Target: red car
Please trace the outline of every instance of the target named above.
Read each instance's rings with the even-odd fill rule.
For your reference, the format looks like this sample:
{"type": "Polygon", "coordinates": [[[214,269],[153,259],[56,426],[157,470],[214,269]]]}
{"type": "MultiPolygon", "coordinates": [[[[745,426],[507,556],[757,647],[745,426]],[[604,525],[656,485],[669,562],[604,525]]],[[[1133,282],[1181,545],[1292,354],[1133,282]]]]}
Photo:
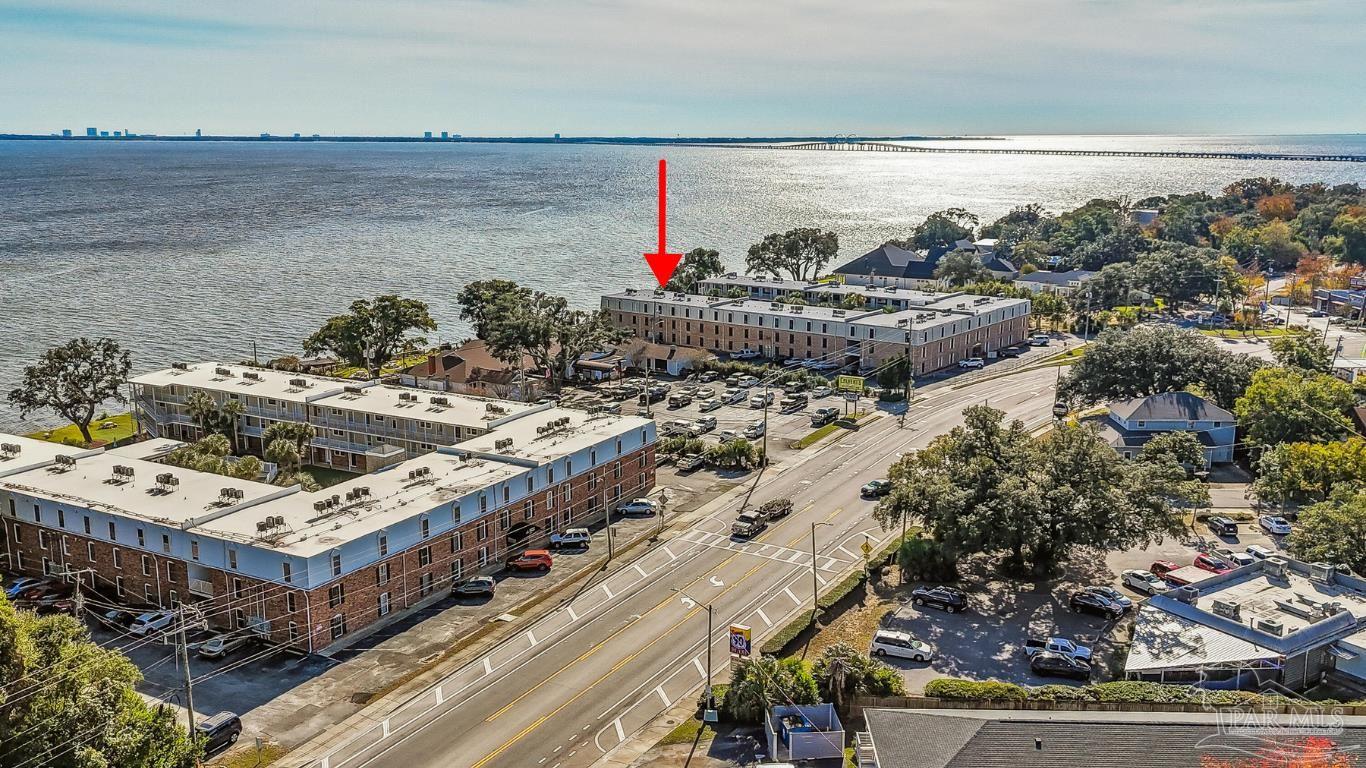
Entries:
{"type": "Polygon", "coordinates": [[[1165,560],[1153,561],[1148,570],[1159,578],[1163,577],[1168,573],[1181,567],[1176,562],[1165,560]]]}
{"type": "Polygon", "coordinates": [[[1194,559],[1193,564],[1196,567],[1217,574],[1224,573],[1233,569],[1227,563],[1208,554],[1200,554],[1194,559]]]}
{"type": "Polygon", "coordinates": [[[529,550],[507,562],[507,567],[519,571],[533,570],[543,572],[549,571],[553,564],[553,560],[548,550],[529,550]]]}

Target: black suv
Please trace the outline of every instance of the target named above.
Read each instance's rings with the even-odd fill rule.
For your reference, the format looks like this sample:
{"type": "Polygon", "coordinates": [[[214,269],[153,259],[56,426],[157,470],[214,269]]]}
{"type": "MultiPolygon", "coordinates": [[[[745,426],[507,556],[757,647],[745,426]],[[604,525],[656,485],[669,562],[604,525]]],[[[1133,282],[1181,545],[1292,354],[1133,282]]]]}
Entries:
{"type": "Polygon", "coordinates": [[[1055,653],[1042,651],[1035,654],[1030,661],[1030,668],[1033,673],[1042,676],[1052,676],[1065,677],[1080,680],[1086,680],[1090,678],[1091,668],[1089,664],[1055,653]]]}
{"type": "Polygon", "coordinates": [[[1124,613],[1123,607],[1103,596],[1094,592],[1082,590],[1072,594],[1068,605],[1072,611],[1078,613],[1089,613],[1109,619],[1116,619],[1124,613]]]}
{"type": "Polygon", "coordinates": [[[967,602],[964,594],[960,591],[952,588],[939,586],[941,587],[917,587],[912,594],[912,602],[918,606],[930,605],[953,614],[967,608],[967,602]]]}
{"type": "Polygon", "coordinates": [[[1207,526],[1212,532],[1218,536],[1229,536],[1236,537],[1238,533],[1238,528],[1236,522],[1226,517],[1212,517],[1207,520],[1207,526]]]}
{"type": "Polygon", "coordinates": [[[203,741],[205,753],[209,754],[232,745],[237,741],[242,731],[242,726],[240,718],[237,714],[226,711],[222,711],[198,723],[195,727],[203,741]]]}

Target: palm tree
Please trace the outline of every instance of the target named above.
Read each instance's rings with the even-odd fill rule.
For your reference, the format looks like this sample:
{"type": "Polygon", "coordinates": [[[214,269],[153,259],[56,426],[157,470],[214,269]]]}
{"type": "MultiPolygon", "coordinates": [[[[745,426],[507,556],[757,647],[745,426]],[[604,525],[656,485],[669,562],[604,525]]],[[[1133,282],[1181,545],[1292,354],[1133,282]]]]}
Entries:
{"type": "Polygon", "coordinates": [[[245,411],[245,407],[240,400],[228,399],[219,410],[219,417],[220,427],[227,430],[234,455],[240,453],[239,438],[239,418],[245,411]]]}
{"type": "Polygon", "coordinates": [[[196,390],[189,395],[186,401],[186,407],[189,415],[199,425],[205,436],[212,431],[212,424],[217,420],[218,408],[217,403],[203,391],[196,390]]]}

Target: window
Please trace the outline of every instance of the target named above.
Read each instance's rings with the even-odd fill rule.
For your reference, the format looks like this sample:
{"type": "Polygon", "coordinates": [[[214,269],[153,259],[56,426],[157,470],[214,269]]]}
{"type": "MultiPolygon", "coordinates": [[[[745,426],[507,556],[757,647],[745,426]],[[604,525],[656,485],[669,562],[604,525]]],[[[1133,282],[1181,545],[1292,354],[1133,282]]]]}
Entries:
{"type": "Polygon", "coordinates": [[[384,585],[389,581],[390,575],[390,567],[388,563],[383,563],[376,567],[376,581],[377,585],[384,585]]]}
{"type": "Polygon", "coordinates": [[[530,520],[534,515],[534,501],[531,499],[527,499],[524,503],[523,508],[524,520],[530,520]]]}
{"type": "Polygon", "coordinates": [[[21,534],[22,530],[16,522],[13,526],[13,531],[14,539],[16,543],[22,543],[22,536],[21,534]]]}
{"type": "MultiPolygon", "coordinates": [[[[179,607],[180,602],[178,598],[178,593],[174,590],[170,590],[168,593],[168,600],[170,607],[174,608],[179,607]]],[[[92,579],[93,581],[93,574],[92,579]]]]}
{"type": "Polygon", "coordinates": [[[162,548],[164,553],[170,553],[171,549],[171,542],[169,534],[162,534],[162,548]]]}
{"type": "Polygon", "coordinates": [[[419,580],[420,590],[420,595],[424,597],[429,595],[433,591],[434,583],[433,575],[429,572],[421,575],[419,580]]]}
{"type": "Polygon", "coordinates": [[[243,583],[241,579],[235,576],[232,580],[232,594],[235,599],[242,597],[243,589],[243,583]]]}
{"type": "Polygon", "coordinates": [[[121,560],[121,553],[118,547],[112,549],[112,558],[114,569],[122,569],[121,560]]]}
{"type": "Polygon", "coordinates": [[[144,595],[145,601],[149,604],[157,602],[153,596],[152,584],[144,584],[144,595]]]}
{"type": "Polygon", "coordinates": [[[286,583],[292,583],[292,567],[290,562],[285,561],[281,563],[283,580],[286,583]]]}
{"type": "Polygon", "coordinates": [[[57,509],[58,526],[65,529],[65,517],[63,509],[57,509]]]}
{"type": "Polygon", "coordinates": [[[489,560],[488,548],[485,546],[481,546],[478,551],[478,564],[480,568],[484,567],[488,564],[489,560]]]}
{"type": "Polygon", "coordinates": [[[621,479],[623,475],[623,470],[621,462],[617,462],[614,467],[614,479],[621,479]]]}
{"type": "Polygon", "coordinates": [[[236,570],[238,567],[237,553],[235,549],[229,549],[227,552],[229,568],[236,570]]]}
{"type": "Polygon", "coordinates": [[[387,615],[391,609],[390,593],[385,592],[378,595],[378,615],[383,616],[387,615]]]}
{"type": "Polygon", "coordinates": [[[431,555],[431,546],[424,546],[418,551],[419,559],[419,566],[426,566],[430,565],[432,560],[431,555]]]}
{"type": "Polygon", "coordinates": [[[503,508],[500,512],[500,529],[505,531],[509,529],[511,524],[511,514],[509,508],[503,508]]]}
{"type": "Polygon", "coordinates": [[[527,494],[531,494],[534,490],[534,481],[533,477],[529,476],[526,479],[526,490],[527,494]]]}
{"type": "Polygon", "coordinates": [[[52,564],[48,558],[42,558],[41,564],[42,574],[45,576],[49,576],[53,574],[52,564]]]}
{"type": "Polygon", "coordinates": [[[120,598],[124,597],[125,593],[124,588],[124,581],[122,576],[116,576],[115,579],[116,595],[120,598]]]}
{"type": "Polygon", "coordinates": [[[335,576],[340,576],[342,571],[342,564],[341,557],[339,552],[332,552],[330,558],[332,575],[335,576]]]}
{"type": "Polygon", "coordinates": [[[167,581],[174,581],[174,563],[170,562],[166,562],[166,577],[167,581]]]}
{"type": "Polygon", "coordinates": [[[463,562],[460,558],[456,558],[451,564],[451,577],[452,581],[457,581],[463,577],[463,562]]]}
{"type": "Polygon", "coordinates": [[[477,540],[482,541],[486,540],[488,538],[489,530],[488,521],[484,520],[480,520],[476,529],[476,534],[477,540]]]}
{"type": "Polygon", "coordinates": [[[38,533],[38,537],[39,547],[42,549],[48,549],[47,538],[47,534],[45,530],[39,528],[38,533]]]}
{"type": "Polygon", "coordinates": [[[145,533],[143,528],[137,528],[136,530],[138,546],[141,547],[145,547],[145,533]]]}
{"type": "Polygon", "coordinates": [[[70,555],[69,541],[67,537],[63,536],[61,538],[61,548],[63,556],[66,557],[70,555]]]}
{"type": "Polygon", "coordinates": [[[38,523],[42,523],[41,511],[38,504],[34,504],[34,521],[38,523]]]}
{"type": "Polygon", "coordinates": [[[463,549],[463,536],[461,531],[454,531],[450,537],[450,549],[451,553],[457,553],[463,549]]]}
{"type": "Polygon", "coordinates": [[[237,629],[245,628],[246,624],[245,614],[243,609],[238,608],[233,610],[232,614],[234,627],[239,628],[237,629]]]}
{"type": "Polygon", "coordinates": [[[344,602],[344,585],[339,583],[332,586],[329,590],[329,607],[336,607],[340,605],[344,602]]]}
{"type": "Polygon", "coordinates": [[[113,541],[117,541],[116,534],[116,530],[114,521],[108,521],[108,536],[109,540],[113,541]]]}
{"type": "Polygon", "coordinates": [[[149,577],[153,575],[153,567],[150,558],[145,555],[141,555],[141,568],[143,576],[149,577]]]}
{"type": "Polygon", "coordinates": [[[486,494],[481,493],[479,499],[480,514],[486,513],[488,508],[488,499],[486,494]]]}
{"type": "Polygon", "coordinates": [[[506,482],[503,486],[503,503],[506,504],[510,502],[510,487],[506,482]]]}
{"type": "Polygon", "coordinates": [[[1146,424],[1146,422],[1142,420],[1138,420],[1140,421],[1137,421],[1137,428],[1141,428],[1139,429],[1145,428],[1146,424]]]}
{"type": "Polygon", "coordinates": [[[199,559],[199,542],[196,540],[191,540],[191,555],[193,560],[198,561],[199,559]]]}
{"type": "Polygon", "coordinates": [[[554,496],[553,492],[546,492],[544,503],[547,510],[554,509],[554,496]]]}
{"type": "Polygon", "coordinates": [[[422,539],[428,538],[430,534],[430,520],[424,517],[420,521],[420,534],[422,539]]]}
{"type": "Polygon", "coordinates": [[[562,489],[562,497],[564,505],[569,505],[571,502],[571,487],[567,482],[562,489]]]}
{"type": "Polygon", "coordinates": [[[297,623],[293,622],[289,622],[287,626],[288,630],[288,637],[290,642],[298,641],[299,635],[297,623]]]}
{"type": "Polygon", "coordinates": [[[377,541],[378,547],[378,553],[380,557],[387,556],[388,551],[387,534],[379,534],[377,541]]]}
{"type": "Polygon", "coordinates": [[[291,614],[296,611],[296,600],[295,593],[291,591],[286,593],[285,597],[286,609],[287,613],[291,614]]]}

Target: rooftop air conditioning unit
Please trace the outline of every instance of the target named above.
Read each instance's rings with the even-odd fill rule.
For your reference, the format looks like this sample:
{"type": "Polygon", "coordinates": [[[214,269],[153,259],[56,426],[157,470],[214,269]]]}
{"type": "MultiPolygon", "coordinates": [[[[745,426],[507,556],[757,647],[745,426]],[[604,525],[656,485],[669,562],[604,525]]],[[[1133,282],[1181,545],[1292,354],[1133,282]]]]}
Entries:
{"type": "Polygon", "coordinates": [[[1320,562],[1316,562],[1309,565],[1309,577],[1311,581],[1319,583],[1328,584],[1333,583],[1336,573],[1336,567],[1331,564],[1320,562]]]}
{"type": "Polygon", "coordinates": [[[229,377],[233,376],[231,369],[224,367],[215,367],[215,374],[221,376],[225,376],[229,377]]]}
{"type": "Polygon", "coordinates": [[[20,454],[22,448],[20,445],[11,443],[2,443],[0,446],[0,456],[11,458],[20,454]]]}
{"type": "Polygon", "coordinates": [[[1234,601],[1216,598],[1212,603],[1212,607],[1214,614],[1222,617],[1236,620],[1240,618],[1240,605],[1234,601]]]}
{"type": "Polygon", "coordinates": [[[285,523],[285,520],[283,516],[273,516],[268,519],[272,520],[274,527],[284,527],[285,523]]]}
{"type": "Polygon", "coordinates": [[[430,402],[435,405],[445,406],[449,405],[449,399],[444,396],[434,396],[430,398],[430,402]]]}
{"type": "Polygon", "coordinates": [[[189,368],[188,364],[181,362],[173,362],[171,365],[172,369],[181,370],[188,370],[189,368]]]}
{"type": "Polygon", "coordinates": [[[832,315],[836,317],[841,317],[845,316],[845,310],[840,309],[836,309],[832,311],[832,315]]]}
{"type": "Polygon", "coordinates": [[[243,378],[256,381],[261,381],[262,379],[261,374],[254,372],[243,372],[243,378]]]}
{"type": "Polygon", "coordinates": [[[348,394],[355,395],[359,396],[365,394],[364,389],[360,387],[354,386],[344,386],[344,392],[348,394]]]}
{"type": "Polygon", "coordinates": [[[1271,557],[1264,560],[1264,570],[1268,577],[1273,577],[1284,578],[1288,575],[1289,565],[1288,561],[1280,557],[1271,557]]]}
{"type": "Polygon", "coordinates": [[[56,465],[64,470],[74,468],[77,462],[74,457],[66,455],[56,456],[55,461],[56,465]]]}
{"type": "Polygon", "coordinates": [[[1190,585],[1182,585],[1171,593],[1174,598],[1179,601],[1190,604],[1194,604],[1198,599],[1200,592],[1197,587],[1190,585]]]}
{"type": "Polygon", "coordinates": [[[270,519],[262,520],[256,522],[256,529],[258,533],[263,533],[271,528],[270,519]]]}
{"type": "Polygon", "coordinates": [[[1285,631],[1285,626],[1280,620],[1272,618],[1259,618],[1253,623],[1256,630],[1277,636],[1283,636],[1285,631]]]}
{"type": "Polygon", "coordinates": [[[306,379],[300,378],[293,378],[289,380],[289,384],[294,387],[303,388],[307,388],[309,385],[306,379]]]}
{"type": "Polygon", "coordinates": [[[784,306],[779,302],[771,302],[770,307],[772,309],[780,309],[784,306]]]}
{"type": "Polygon", "coordinates": [[[315,511],[320,512],[326,509],[328,505],[325,500],[320,500],[313,503],[313,507],[315,511]]]}
{"type": "Polygon", "coordinates": [[[628,288],[624,291],[626,295],[633,296],[637,294],[637,290],[633,288],[628,288]]]}

